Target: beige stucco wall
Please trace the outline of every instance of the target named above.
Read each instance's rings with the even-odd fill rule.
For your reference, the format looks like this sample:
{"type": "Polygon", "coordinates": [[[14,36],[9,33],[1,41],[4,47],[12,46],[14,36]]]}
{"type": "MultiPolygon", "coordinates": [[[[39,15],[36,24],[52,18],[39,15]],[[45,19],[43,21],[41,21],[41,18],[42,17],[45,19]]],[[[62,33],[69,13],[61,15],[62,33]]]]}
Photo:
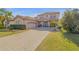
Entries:
{"type": "MultiPolygon", "coordinates": [[[[24,19],[17,17],[19,18],[17,18],[12,21],[11,20],[9,24],[11,25],[12,24],[21,24],[26,25],[26,28],[36,28],[37,27],[39,23],[38,22],[34,20],[24,19]]],[[[41,21],[40,23],[43,27],[45,25],[44,21],[41,21]]],[[[50,26],[50,22],[48,21],[47,25],[50,26]]]]}
{"type": "Polygon", "coordinates": [[[10,21],[9,23],[9,27],[11,24],[15,24],[15,21],[10,21]]]}
{"type": "Polygon", "coordinates": [[[29,20],[25,20],[24,23],[26,26],[26,28],[36,28],[37,24],[36,21],[29,20]]]}
{"type": "Polygon", "coordinates": [[[15,20],[15,24],[24,24],[24,23],[23,19],[19,18],[16,18],[15,20]]]}
{"type": "Polygon", "coordinates": [[[27,19],[29,20],[26,19],[24,20],[18,17],[19,18],[14,19],[14,21],[10,21],[9,25],[10,23],[10,25],[13,24],[21,24],[26,25],[26,28],[35,28],[37,26],[36,21],[32,20],[27,19]]]}

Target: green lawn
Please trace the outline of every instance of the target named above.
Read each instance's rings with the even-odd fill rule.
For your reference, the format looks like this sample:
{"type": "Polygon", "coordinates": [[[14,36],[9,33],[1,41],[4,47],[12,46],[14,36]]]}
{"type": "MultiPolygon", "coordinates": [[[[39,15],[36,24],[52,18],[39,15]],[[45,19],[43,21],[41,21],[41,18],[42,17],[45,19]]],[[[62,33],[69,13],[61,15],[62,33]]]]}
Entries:
{"type": "Polygon", "coordinates": [[[36,51],[68,51],[79,50],[79,34],[74,34],[68,33],[64,32],[66,33],[58,32],[50,32],[48,35],[41,44],[37,47],[36,51]]]}
{"type": "Polygon", "coordinates": [[[0,37],[11,35],[16,33],[14,32],[0,32],[0,37]]]}
{"type": "Polygon", "coordinates": [[[2,37],[15,34],[18,33],[25,31],[26,30],[19,30],[17,31],[12,31],[0,32],[0,37],[2,37]]]}

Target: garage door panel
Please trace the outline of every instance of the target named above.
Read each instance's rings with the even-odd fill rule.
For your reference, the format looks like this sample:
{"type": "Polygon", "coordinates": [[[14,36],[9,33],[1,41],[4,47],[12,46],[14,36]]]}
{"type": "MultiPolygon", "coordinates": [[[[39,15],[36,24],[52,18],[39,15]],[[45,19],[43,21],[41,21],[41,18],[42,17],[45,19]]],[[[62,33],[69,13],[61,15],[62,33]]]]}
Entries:
{"type": "Polygon", "coordinates": [[[32,23],[28,23],[27,26],[27,28],[35,28],[36,26],[36,24],[32,23]]]}

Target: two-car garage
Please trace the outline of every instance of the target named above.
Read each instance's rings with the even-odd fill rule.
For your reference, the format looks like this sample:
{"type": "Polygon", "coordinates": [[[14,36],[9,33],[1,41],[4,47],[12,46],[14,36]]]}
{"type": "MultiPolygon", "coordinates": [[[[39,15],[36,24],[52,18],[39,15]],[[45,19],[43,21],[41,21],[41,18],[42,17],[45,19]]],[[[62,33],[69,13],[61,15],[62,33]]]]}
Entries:
{"type": "Polygon", "coordinates": [[[26,26],[26,28],[30,28],[28,29],[32,28],[36,28],[37,26],[37,24],[33,22],[28,22],[26,26]]]}

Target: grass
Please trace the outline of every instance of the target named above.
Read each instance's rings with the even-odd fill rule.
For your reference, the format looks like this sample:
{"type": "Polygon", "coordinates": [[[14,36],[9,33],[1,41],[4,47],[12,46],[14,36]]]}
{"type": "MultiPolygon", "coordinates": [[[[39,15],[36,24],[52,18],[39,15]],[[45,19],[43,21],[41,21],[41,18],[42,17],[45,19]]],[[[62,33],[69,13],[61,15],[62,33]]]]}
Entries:
{"type": "Polygon", "coordinates": [[[15,34],[18,33],[25,31],[26,30],[19,30],[17,31],[8,31],[0,32],[0,37],[2,37],[15,34]]]}
{"type": "Polygon", "coordinates": [[[37,47],[36,51],[74,51],[72,50],[76,51],[79,50],[79,34],[73,34],[65,32],[66,33],[58,32],[50,32],[48,35],[41,44],[37,47]]]}
{"type": "Polygon", "coordinates": [[[11,35],[16,33],[14,32],[0,32],[0,37],[11,35]]]}

